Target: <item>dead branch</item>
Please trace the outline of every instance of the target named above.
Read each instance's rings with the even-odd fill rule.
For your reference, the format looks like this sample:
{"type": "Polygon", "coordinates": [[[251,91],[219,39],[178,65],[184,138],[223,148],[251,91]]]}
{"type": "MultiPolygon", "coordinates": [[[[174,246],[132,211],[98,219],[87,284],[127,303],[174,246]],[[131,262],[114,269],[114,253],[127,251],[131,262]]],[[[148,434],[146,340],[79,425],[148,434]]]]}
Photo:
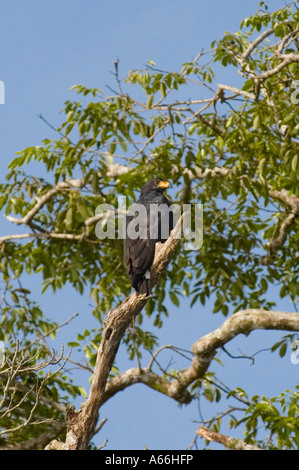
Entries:
{"type": "MultiPolygon", "coordinates": [[[[9,428],[4,428],[0,431],[0,435],[5,437],[10,434],[18,433],[29,425],[33,425],[50,424],[54,426],[52,434],[47,432],[38,438],[29,440],[19,445],[16,445],[16,451],[19,447],[25,449],[34,448],[35,445],[42,447],[52,438],[53,438],[66,427],[66,423],[62,422],[57,423],[53,419],[41,417],[38,412],[38,407],[41,402],[46,404],[50,407],[55,408],[62,412],[65,412],[65,406],[50,399],[43,396],[43,390],[50,379],[56,374],[58,374],[68,361],[69,355],[65,358],[63,356],[63,346],[58,357],[54,350],[49,359],[35,364],[35,360],[40,352],[39,348],[35,354],[25,354],[25,348],[19,349],[18,343],[11,358],[6,357],[0,372],[2,392],[2,398],[0,402],[1,419],[10,415],[16,414],[22,417],[20,423],[13,427],[9,428]],[[49,372],[30,387],[23,384],[19,379],[23,375],[35,373],[46,368],[51,365],[56,365],[60,362],[61,363],[55,371],[49,372]],[[29,411],[26,411],[26,404],[28,400],[33,402],[29,411]]],[[[4,445],[3,449],[7,449],[4,445]]]]}

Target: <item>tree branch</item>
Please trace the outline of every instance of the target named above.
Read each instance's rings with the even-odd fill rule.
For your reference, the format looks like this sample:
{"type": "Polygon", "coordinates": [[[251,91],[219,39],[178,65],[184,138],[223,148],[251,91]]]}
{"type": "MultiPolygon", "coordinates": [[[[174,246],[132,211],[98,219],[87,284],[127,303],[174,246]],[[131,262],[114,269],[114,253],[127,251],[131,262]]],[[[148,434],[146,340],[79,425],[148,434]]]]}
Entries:
{"type": "MultiPolygon", "coordinates": [[[[149,298],[144,295],[136,295],[135,290],[132,295],[125,300],[121,305],[110,311],[104,324],[103,337],[99,348],[95,366],[89,395],[81,410],[73,413],[68,419],[69,425],[64,450],[80,450],[85,449],[93,435],[97,423],[99,410],[101,406],[106,400],[105,396],[107,380],[123,335],[134,317],[139,314],[149,298]]],[[[172,259],[175,249],[180,242],[181,229],[185,218],[188,213],[186,212],[180,218],[167,241],[159,247],[156,247],[155,259],[151,271],[151,287],[156,286],[162,272],[172,259]]]]}
{"type": "Polygon", "coordinates": [[[219,443],[232,450],[264,450],[259,447],[248,444],[244,441],[240,439],[233,438],[229,436],[213,431],[203,426],[199,426],[198,430],[197,430],[196,434],[206,439],[206,440],[213,441],[219,443]]]}
{"type": "Polygon", "coordinates": [[[183,370],[178,374],[178,378],[171,380],[154,373],[147,368],[143,369],[135,368],[125,372],[107,382],[104,397],[104,402],[118,392],[135,383],[142,383],[160,392],[181,403],[187,404],[191,401],[192,397],[187,388],[196,381],[204,377],[217,350],[222,348],[227,343],[240,334],[248,335],[252,331],[258,329],[284,330],[291,331],[299,331],[299,314],[279,311],[268,311],[260,309],[248,309],[234,314],[223,323],[221,327],[201,338],[193,344],[192,349],[193,356],[192,365],[188,368],[183,370]]]}
{"type": "Polygon", "coordinates": [[[299,54],[291,53],[287,54],[279,54],[278,57],[282,59],[283,59],[277,66],[260,75],[254,75],[254,78],[259,80],[263,80],[268,78],[273,75],[277,74],[277,73],[288,65],[294,62],[299,62],[299,54]]]}
{"type": "MultiPolygon", "coordinates": [[[[137,297],[135,293],[122,304],[111,312],[106,321],[105,329],[106,339],[104,335],[99,351],[91,388],[89,396],[82,410],[74,414],[74,422],[70,424],[67,441],[63,449],[85,449],[95,429],[100,406],[118,392],[136,383],[143,383],[151,388],[164,394],[180,403],[188,404],[192,400],[192,396],[188,389],[191,384],[204,377],[217,350],[240,334],[248,335],[252,330],[261,329],[299,331],[299,314],[279,311],[268,311],[260,309],[250,309],[238,312],[225,321],[221,327],[199,339],[192,345],[193,358],[192,365],[188,368],[180,371],[177,378],[171,380],[160,376],[147,368],[133,368],[108,381],[107,380],[120,340],[125,329],[130,323],[129,319],[140,311],[146,299],[142,296],[137,297]]],[[[165,253],[161,250],[158,256],[162,257],[165,253]]]]}
{"type": "Polygon", "coordinates": [[[237,94],[238,95],[242,95],[247,98],[255,101],[256,100],[256,96],[253,94],[241,89],[239,89],[233,86],[222,84],[218,84],[219,91],[220,90],[226,90],[231,91],[237,94]]]}
{"type": "MultiPolygon", "coordinates": [[[[165,377],[160,376],[147,368],[138,368],[140,367],[130,369],[119,375],[110,379],[107,383],[104,396],[103,403],[107,401],[118,392],[123,390],[132,385],[139,383],[146,385],[150,388],[159,392],[171,398],[175,398],[170,396],[170,389],[172,382],[165,377]]],[[[180,403],[187,404],[192,401],[192,394],[186,389],[178,401],[180,403]]]]}
{"type": "Polygon", "coordinates": [[[194,356],[191,366],[180,373],[179,378],[169,382],[167,394],[170,397],[180,402],[184,402],[187,387],[197,380],[203,377],[209,367],[212,360],[215,355],[217,350],[232,339],[240,334],[248,335],[252,331],[256,329],[267,329],[295,331],[299,331],[299,314],[295,313],[268,311],[260,309],[249,309],[237,313],[224,322],[221,327],[198,340],[192,347],[192,352],[194,356]]]}

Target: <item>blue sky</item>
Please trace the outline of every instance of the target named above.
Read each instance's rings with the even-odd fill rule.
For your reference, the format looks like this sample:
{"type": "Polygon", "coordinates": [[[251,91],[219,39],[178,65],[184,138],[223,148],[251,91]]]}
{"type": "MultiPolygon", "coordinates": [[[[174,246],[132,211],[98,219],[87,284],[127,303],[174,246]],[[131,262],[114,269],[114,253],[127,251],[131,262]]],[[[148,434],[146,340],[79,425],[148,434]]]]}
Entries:
{"type": "MultiPolygon", "coordinates": [[[[243,2],[239,0],[225,2],[218,0],[203,1],[199,0],[153,0],[149,2],[142,0],[71,0],[55,0],[39,2],[35,0],[2,0],[0,14],[0,45],[1,57],[0,78],[5,84],[5,105],[0,105],[0,172],[2,180],[9,162],[16,152],[28,146],[39,145],[43,138],[54,137],[54,133],[37,116],[41,114],[56,127],[61,121],[61,110],[65,101],[76,96],[68,89],[76,83],[108,91],[105,85],[113,85],[113,61],[119,60],[120,76],[125,76],[129,70],[142,67],[150,59],[163,69],[176,70],[185,62],[193,59],[201,48],[208,48],[213,40],[221,37],[225,31],[236,31],[242,19],[254,13],[258,7],[258,1],[243,2]]],[[[99,439],[99,444],[108,436],[108,449],[137,449],[146,444],[149,449],[183,449],[192,442],[197,425],[191,421],[199,419],[198,403],[180,409],[176,403],[139,384],[119,394],[103,407],[101,417],[107,416],[108,420],[99,439]]],[[[299,368],[291,364],[289,356],[280,361],[266,353],[260,353],[254,367],[247,360],[234,360],[221,355],[225,362],[222,368],[215,364],[214,370],[218,370],[223,381],[233,388],[239,386],[249,389],[249,393],[277,394],[288,386],[292,387],[298,380],[299,368]]],[[[209,305],[188,310],[187,301],[181,309],[172,308],[171,318],[161,333],[161,344],[173,344],[187,349],[199,337],[220,325],[224,319],[218,315],[211,315],[209,305]]],[[[69,341],[73,328],[77,331],[85,327],[86,317],[90,312],[87,299],[74,294],[70,288],[54,297],[48,293],[40,300],[48,316],[53,316],[56,321],[63,321],[77,311],[79,315],[65,335],[69,341]]],[[[230,345],[232,354],[251,354],[261,349],[270,347],[282,334],[255,332],[248,338],[239,338],[230,345]]],[[[35,277],[27,281],[39,299],[39,283],[35,277]]],[[[133,366],[124,361],[123,349],[119,349],[118,364],[125,369],[133,366]]],[[[206,402],[202,402],[201,411],[206,419],[213,414],[206,402]]],[[[268,1],[271,11],[284,6],[282,0],[268,1]]],[[[11,230],[8,224],[1,221],[1,235],[11,230]]],[[[293,306],[280,302],[280,309],[291,310],[293,306]]],[[[180,361],[174,367],[187,366],[180,361]]],[[[274,290],[270,296],[277,296],[274,290]]],[[[87,386],[87,376],[84,381],[87,386]]]]}

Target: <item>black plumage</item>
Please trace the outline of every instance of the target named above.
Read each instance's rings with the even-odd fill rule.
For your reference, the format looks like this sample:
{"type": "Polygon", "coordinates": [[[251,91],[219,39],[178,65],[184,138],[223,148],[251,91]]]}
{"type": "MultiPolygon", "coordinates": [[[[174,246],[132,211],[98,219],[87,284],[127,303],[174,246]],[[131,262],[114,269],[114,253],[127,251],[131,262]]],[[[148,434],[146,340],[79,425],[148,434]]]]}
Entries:
{"type": "Polygon", "coordinates": [[[151,290],[150,283],[150,270],[154,260],[156,243],[160,242],[164,243],[167,239],[173,227],[173,213],[170,208],[170,203],[163,193],[171,184],[158,178],[149,181],[142,187],[140,196],[137,202],[129,212],[126,218],[126,234],[124,242],[124,258],[126,269],[132,285],[138,294],[143,294],[150,295],[151,290]]]}

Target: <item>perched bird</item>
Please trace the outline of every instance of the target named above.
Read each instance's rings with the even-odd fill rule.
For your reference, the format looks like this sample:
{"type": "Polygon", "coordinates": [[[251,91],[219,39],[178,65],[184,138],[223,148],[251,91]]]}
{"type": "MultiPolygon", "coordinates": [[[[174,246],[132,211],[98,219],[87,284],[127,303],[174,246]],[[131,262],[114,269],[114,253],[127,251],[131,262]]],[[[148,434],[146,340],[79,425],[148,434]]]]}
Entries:
{"type": "Polygon", "coordinates": [[[159,178],[156,178],[149,181],[142,187],[139,199],[128,214],[126,218],[126,235],[124,241],[124,259],[128,275],[131,281],[132,287],[136,290],[137,294],[143,294],[150,295],[151,290],[150,283],[150,270],[154,260],[156,243],[160,242],[164,243],[167,239],[173,227],[173,213],[170,208],[170,203],[163,193],[171,184],[159,178]]]}

